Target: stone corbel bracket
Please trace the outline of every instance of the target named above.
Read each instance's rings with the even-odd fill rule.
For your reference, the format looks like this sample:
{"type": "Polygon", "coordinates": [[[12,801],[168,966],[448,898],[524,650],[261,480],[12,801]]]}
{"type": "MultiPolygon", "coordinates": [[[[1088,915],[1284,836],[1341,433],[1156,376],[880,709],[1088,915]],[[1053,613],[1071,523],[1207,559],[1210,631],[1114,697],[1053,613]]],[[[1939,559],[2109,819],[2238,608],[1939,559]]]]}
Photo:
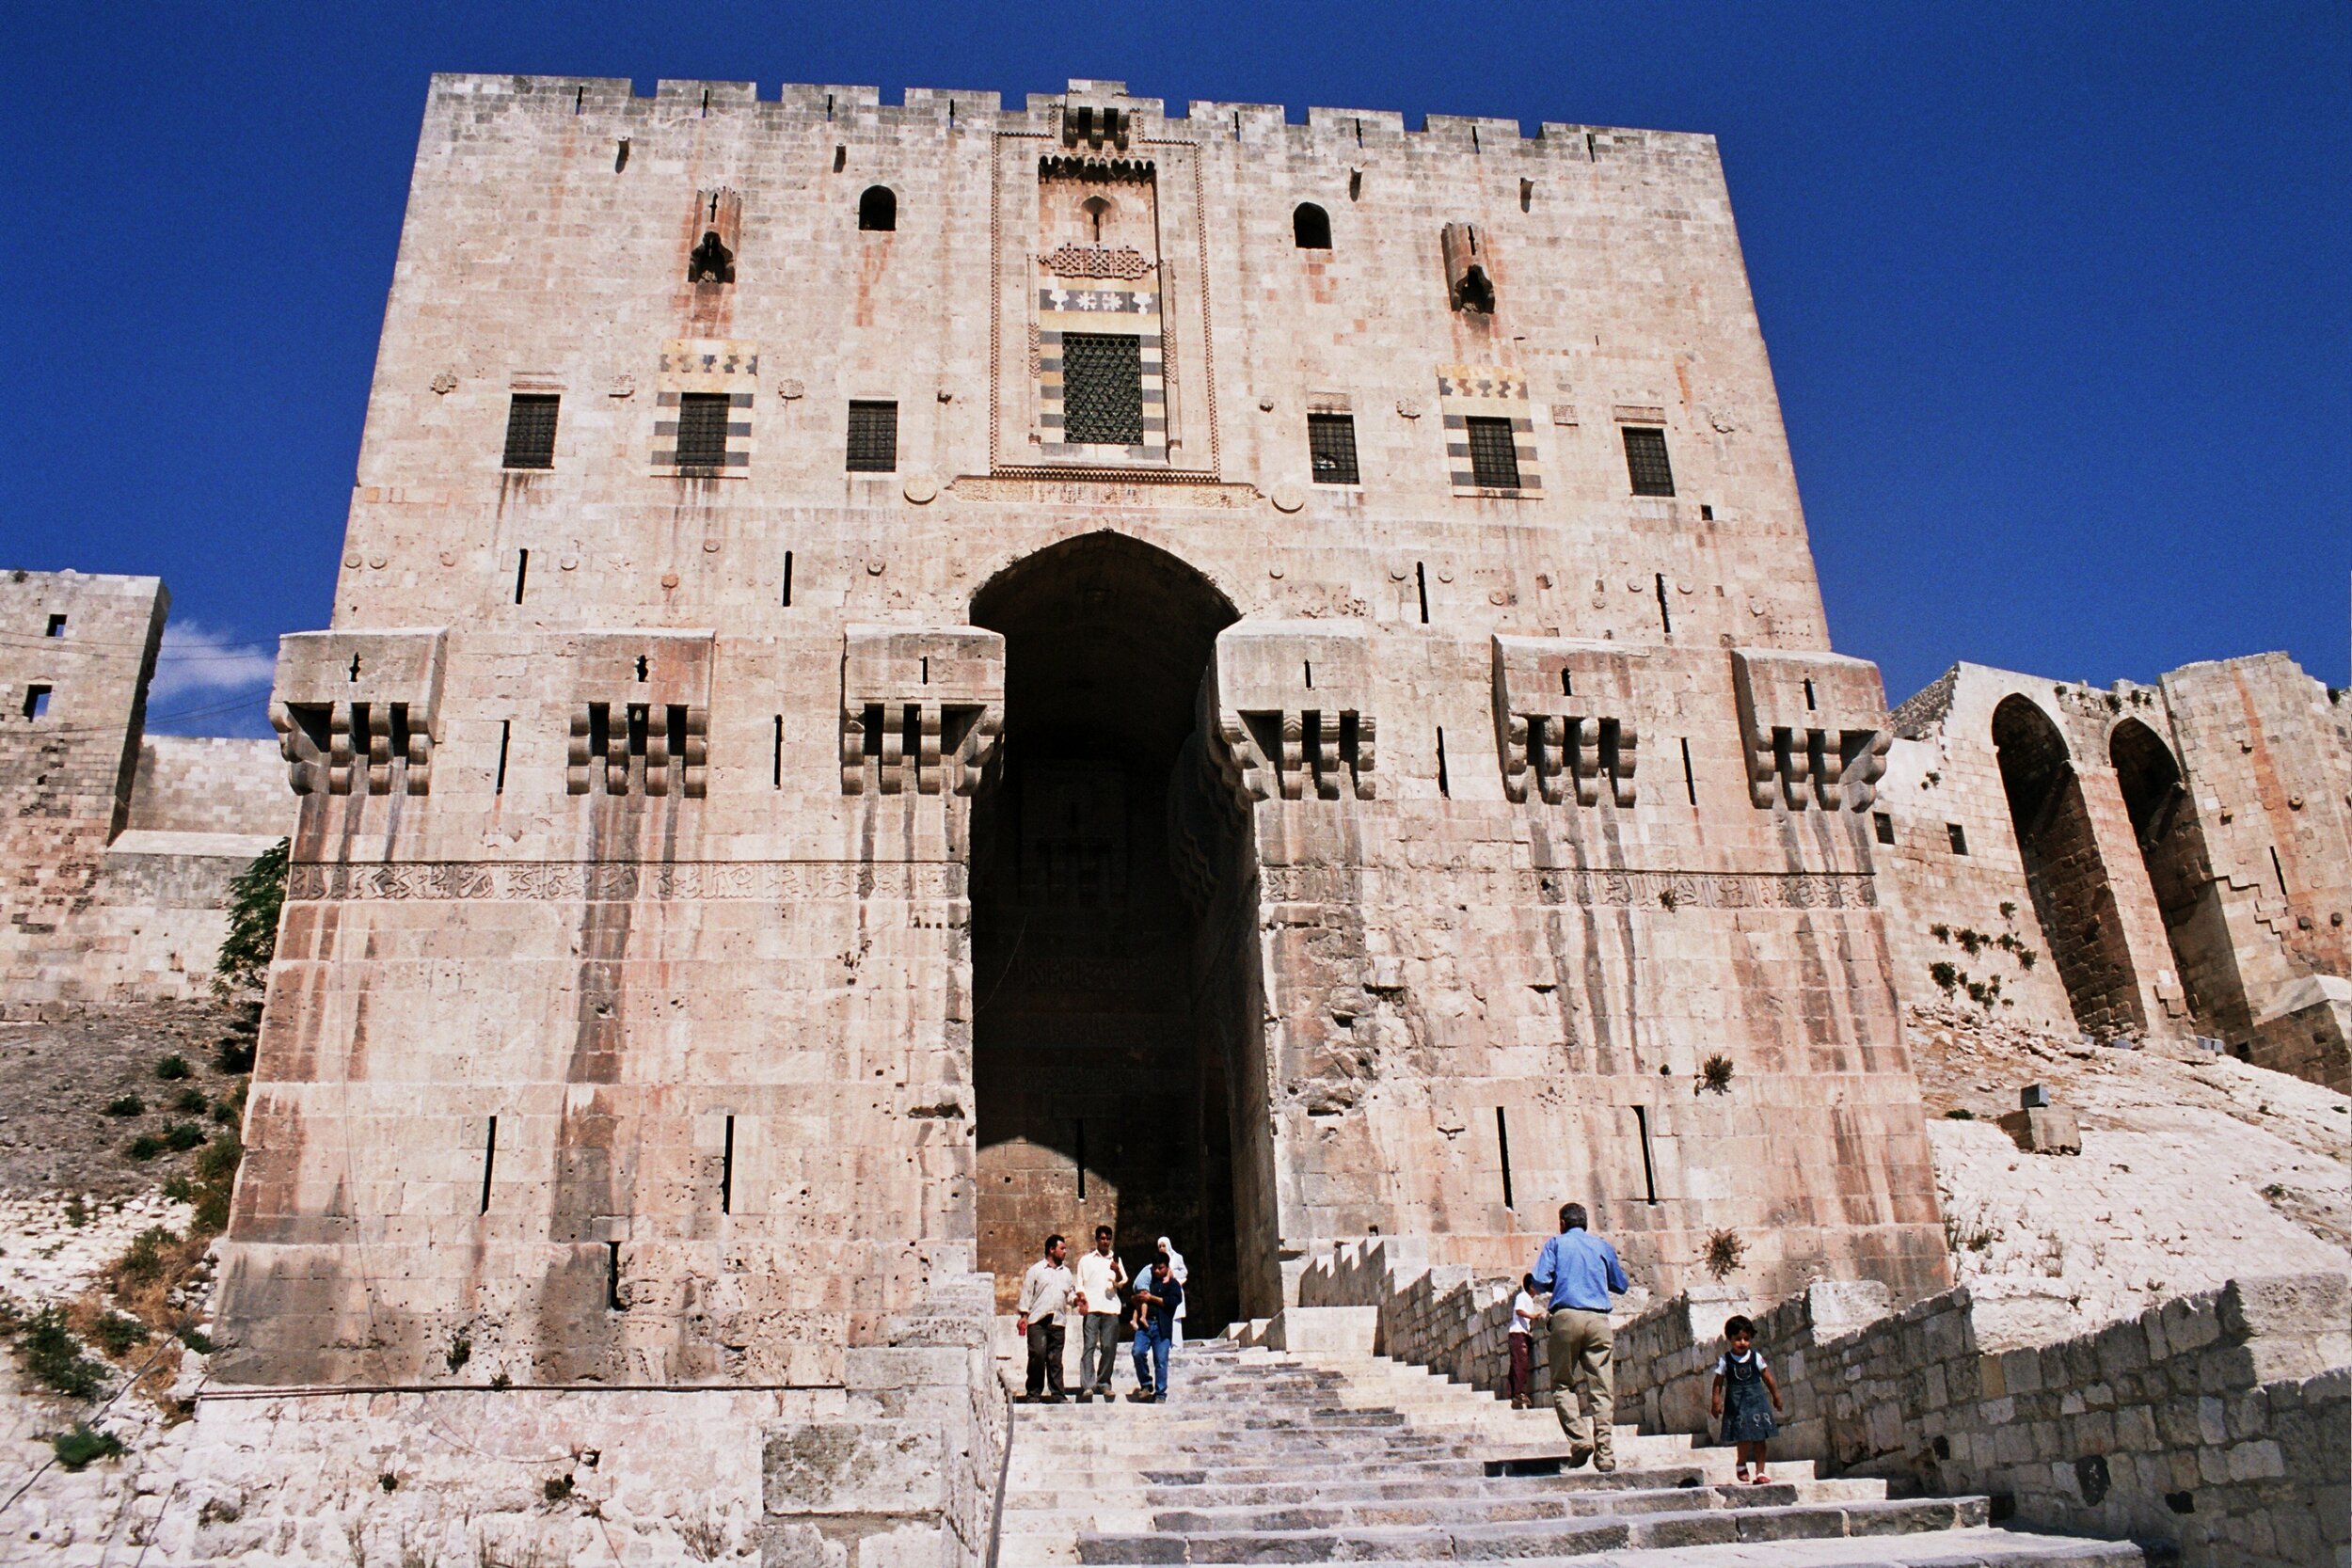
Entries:
{"type": "Polygon", "coordinates": [[[445,659],[445,628],[294,633],[281,639],[269,712],[296,795],[428,794],[445,659]]]}
{"type": "Polygon", "coordinates": [[[1375,799],[1376,721],[1373,710],[1369,639],[1361,628],[1309,621],[1238,623],[1219,635],[1202,690],[1202,726],[1210,760],[1234,798],[1245,803],[1271,799],[1375,799]]]}
{"type": "Polygon", "coordinates": [[[1877,781],[1883,776],[1892,734],[1878,670],[1867,661],[1828,653],[1733,650],[1732,657],[1735,689],[1754,805],[1765,809],[1779,801],[1795,811],[1812,803],[1824,810],[1866,811],[1874,803],[1877,781]]]}
{"type": "Polygon", "coordinates": [[[982,786],[998,753],[1003,710],[1005,642],[1000,634],[977,626],[913,627],[850,626],[845,630],[840,739],[842,793],[974,795],[982,786]]]}
{"type": "Polygon", "coordinates": [[[707,793],[707,740],[715,632],[646,628],[583,632],[567,639],[564,650],[572,693],[568,705],[567,793],[664,797],[674,792],[693,800],[707,793]]]}
{"type": "Polygon", "coordinates": [[[1635,803],[1639,739],[1635,689],[1645,657],[1613,642],[1499,636],[1493,638],[1493,704],[1504,793],[1513,802],[1528,800],[1531,779],[1541,800],[1559,804],[1572,796],[1580,806],[1600,803],[1604,780],[1613,804],[1629,808],[1635,803]]]}

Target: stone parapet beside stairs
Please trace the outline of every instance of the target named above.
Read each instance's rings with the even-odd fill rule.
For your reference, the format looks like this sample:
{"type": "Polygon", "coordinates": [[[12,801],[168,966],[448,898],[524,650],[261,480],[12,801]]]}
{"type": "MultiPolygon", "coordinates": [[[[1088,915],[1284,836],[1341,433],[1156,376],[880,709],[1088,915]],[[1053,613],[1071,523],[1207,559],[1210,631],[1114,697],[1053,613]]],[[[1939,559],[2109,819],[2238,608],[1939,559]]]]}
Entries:
{"type": "Polygon", "coordinates": [[[1728,1450],[1695,1449],[1687,1437],[1621,1433],[1614,1474],[1563,1468],[1558,1427],[1544,1413],[1517,1411],[1425,1370],[1357,1350],[1286,1353],[1218,1340],[1186,1345],[1177,1354],[1168,1402],[1025,1405],[1015,1425],[996,1568],[1200,1563],[1448,1561],[1579,1562],[1599,1565],[1770,1568],[2032,1565],[2036,1568],[2145,1568],[2136,1546],[1991,1528],[1984,1497],[1894,1499],[1881,1481],[1819,1479],[1808,1463],[1776,1466],[1772,1484],[1732,1484],[1728,1450]]]}
{"type": "MultiPolygon", "coordinates": [[[[1984,1493],[2016,1525],[2176,1547],[2185,1568],[2344,1568],[2350,1563],[2352,1383],[2352,1284],[2337,1275],[2242,1278],[2083,1336],[2067,1334],[2062,1304],[2029,1296],[1989,1297],[1956,1289],[1896,1311],[1881,1285],[1825,1281],[1777,1306],[1756,1307],[1733,1289],[1699,1291],[1619,1314],[1614,1358],[1617,1410],[1651,1435],[1702,1436],[1723,1320],[1742,1309],[1756,1317],[1789,1406],[1773,1456],[1816,1462],[1828,1476],[1876,1476],[1920,1494],[1984,1493]]],[[[1503,1376],[1508,1282],[1426,1264],[1412,1238],[1381,1238],[1312,1259],[1301,1275],[1300,1296],[1321,1314],[1346,1307],[1377,1311],[1374,1350],[1477,1388],[1495,1389],[1503,1376]]],[[[1549,1398],[1538,1354],[1538,1402],[1549,1398]]]]}

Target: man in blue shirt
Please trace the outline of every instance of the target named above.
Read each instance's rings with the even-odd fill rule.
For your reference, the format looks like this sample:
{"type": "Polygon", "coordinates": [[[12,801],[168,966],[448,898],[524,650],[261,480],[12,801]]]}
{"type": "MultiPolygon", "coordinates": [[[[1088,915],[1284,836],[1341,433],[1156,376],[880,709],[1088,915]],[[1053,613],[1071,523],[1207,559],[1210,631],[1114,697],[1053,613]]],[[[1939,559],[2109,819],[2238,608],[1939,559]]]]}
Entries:
{"type": "Polygon", "coordinates": [[[1543,1245],[1531,1274],[1538,1294],[1549,1299],[1548,1346],[1555,1411],[1571,1446],[1567,1465],[1573,1468],[1592,1460],[1597,1472],[1613,1472],[1613,1408],[1612,1295],[1631,1289],[1613,1245],[1586,1231],[1587,1214],[1581,1204],[1567,1203],[1560,1210],[1560,1232],[1543,1245]]]}
{"type": "Polygon", "coordinates": [[[1169,1354],[1175,1333],[1175,1315],[1184,1300],[1184,1287],[1173,1274],[1168,1255],[1163,1252],[1130,1290],[1135,1310],[1134,1364],[1139,1387],[1132,1399],[1139,1402],[1164,1402],[1168,1396],[1169,1354]]]}

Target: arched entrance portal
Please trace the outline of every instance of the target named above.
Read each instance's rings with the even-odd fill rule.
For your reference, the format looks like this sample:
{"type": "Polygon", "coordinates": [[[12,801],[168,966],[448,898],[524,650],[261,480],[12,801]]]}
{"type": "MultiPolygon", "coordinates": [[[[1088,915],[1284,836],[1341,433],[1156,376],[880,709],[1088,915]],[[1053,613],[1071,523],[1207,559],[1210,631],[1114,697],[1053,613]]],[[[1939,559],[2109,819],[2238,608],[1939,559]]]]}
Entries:
{"type": "Polygon", "coordinates": [[[2028,698],[2010,694],[1996,706],[1992,720],[1992,736],[2032,901],[2079,1027],[2098,1035],[2136,1032],[2144,1027],[2121,915],[2094,836],[2085,799],[2064,736],[2048,716],[2028,698]]]}
{"type": "Polygon", "coordinates": [[[1210,932],[1182,894],[1169,856],[1169,797],[1196,722],[1197,693],[1217,633],[1237,615],[1205,578],[1168,554],[1117,534],[1094,533],[1045,549],[999,573],[974,596],[971,620],[1007,638],[1003,784],[974,806],[972,868],[979,1267],[994,1272],[1002,1310],[1049,1232],[1067,1234],[1074,1256],[1099,1222],[1113,1225],[1120,1255],[1135,1269],[1166,1233],[1192,1268],[1194,1333],[1219,1330],[1237,1311],[1229,1078],[1232,998],[1251,992],[1225,971],[1254,958],[1253,932],[1210,932]]]}

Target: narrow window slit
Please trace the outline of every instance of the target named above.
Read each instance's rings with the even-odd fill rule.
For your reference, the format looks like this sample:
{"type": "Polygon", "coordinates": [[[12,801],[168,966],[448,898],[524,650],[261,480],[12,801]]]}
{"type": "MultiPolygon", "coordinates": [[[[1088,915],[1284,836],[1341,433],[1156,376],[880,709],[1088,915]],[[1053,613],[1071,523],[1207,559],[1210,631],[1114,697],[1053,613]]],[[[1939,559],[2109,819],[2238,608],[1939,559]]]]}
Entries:
{"type": "Polygon", "coordinates": [[[1646,1203],[1652,1205],[1659,1203],[1655,1165],[1649,1124],[1645,1106],[1631,1107],[1636,1123],[1641,1148],[1646,1203]]]}
{"type": "Polygon", "coordinates": [[[735,1155],[735,1130],[736,1118],[732,1114],[725,1116],[720,1189],[720,1206],[723,1214],[731,1213],[732,1184],[735,1155]]]}
{"type": "Polygon", "coordinates": [[[498,1117],[494,1115],[488,1117],[484,1157],[484,1167],[478,1212],[486,1213],[490,1208],[497,1145],[498,1117]]]}
{"type": "Polygon", "coordinates": [[[1567,667],[1564,666],[1561,671],[1561,683],[1563,696],[1573,696],[1572,680],[1572,673],[1567,667]]]}
{"type": "Polygon", "coordinates": [[[1682,737],[1679,741],[1686,793],[1689,803],[1693,806],[1697,805],[1694,776],[1690,743],[1687,737],[1682,737]]]}
{"type": "Polygon", "coordinates": [[[501,737],[494,780],[494,794],[502,794],[506,779],[510,747],[512,720],[501,721],[501,737]]]}
{"type": "Polygon", "coordinates": [[[514,593],[514,602],[517,605],[524,603],[529,560],[529,550],[526,548],[518,550],[518,556],[514,593]]]}
{"type": "Polygon", "coordinates": [[[1655,591],[1661,617],[1661,627],[1664,635],[1671,635],[1673,629],[1665,578],[1661,573],[1655,576],[1655,591]]]}
{"type": "Polygon", "coordinates": [[[788,550],[785,552],[781,589],[781,608],[791,608],[792,596],[794,558],[792,551],[788,550]]]}
{"type": "Polygon", "coordinates": [[[1814,683],[1810,678],[1804,680],[1803,685],[1805,700],[1805,705],[1808,711],[1815,711],[1817,707],[1817,696],[1814,683]]]}
{"type": "Polygon", "coordinates": [[[630,151],[630,137],[622,137],[617,140],[613,169],[616,174],[625,171],[628,162],[630,151]]]}
{"type": "Polygon", "coordinates": [[[1427,625],[1430,621],[1426,573],[1424,563],[1416,562],[1415,573],[1419,604],[1419,617],[1421,624],[1427,625]]]}
{"type": "Polygon", "coordinates": [[[779,713],[773,719],[773,754],[772,758],[773,788],[782,789],[782,754],[784,747],[784,717],[779,713]]]}
{"type": "Polygon", "coordinates": [[[1507,1211],[1515,1207],[1506,1113],[1505,1108],[1497,1106],[1496,1117],[1502,1202],[1507,1211]]]}
{"type": "Polygon", "coordinates": [[[2289,896],[2288,889],[2283,875],[2282,865],[2275,845],[2269,848],[2269,855],[2278,887],[2282,897],[2289,896]]]}
{"type": "Polygon", "coordinates": [[[1311,690],[1313,687],[1311,661],[1303,661],[1303,667],[1306,688],[1311,690]]]}
{"type": "Polygon", "coordinates": [[[1436,731],[1436,748],[1438,770],[1438,783],[1441,797],[1450,798],[1450,784],[1443,730],[1440,725],[1436,731]]]}
{"type": "Polygon", "coordinates": [[[608,1251],[607,1299],[608,1310],[619,1312],[628,1310],[621,1297],[621,1243],[617,1240],[608,1240],[607,1244],[608,1251]]]}
{"type": "Polygon", "coordinates": [[[1087,1198],[1087,1162],[1085,1139],[1085,1124],[1083,1118],[1073,1119],[1073,1162],[1075,1168],[1076,1197],[1081,1203],[1087,1198]]]}

